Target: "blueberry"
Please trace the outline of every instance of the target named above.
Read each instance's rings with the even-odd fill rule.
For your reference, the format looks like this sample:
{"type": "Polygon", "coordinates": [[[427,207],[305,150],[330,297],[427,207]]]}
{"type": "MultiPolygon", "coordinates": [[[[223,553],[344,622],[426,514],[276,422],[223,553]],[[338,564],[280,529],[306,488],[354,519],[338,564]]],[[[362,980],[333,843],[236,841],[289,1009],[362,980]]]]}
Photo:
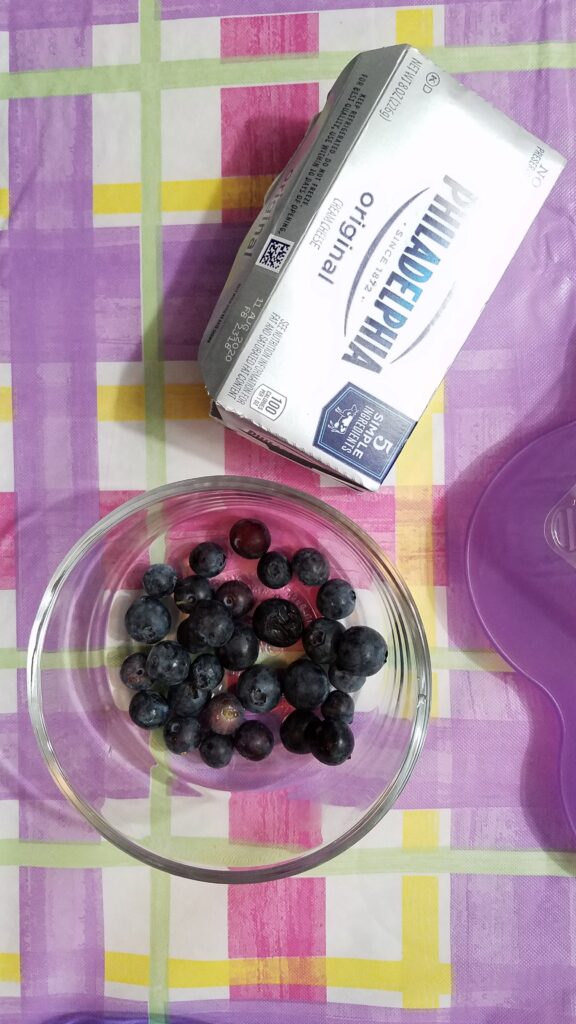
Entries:
{"type": "Polygon", "coordinates": [[[311,745],[311,751],[318,760],[327,765],[338,765],[349,759],[354,748],[354,739],[353,734],[349,727],[344,721],[328,719],[322,722],[313,730],[307,730],[311,745]]]}
{"type": "Polygon", "coordinates": [[[234,747],[242,757],[254,761],[261,761],[270,755],[274,745],[274,738],[270,729],[264,723],[254,720],[242,723],[234,737],[234,747]]]}
{"type": "Polygon", "coordinates": [[[234,750],[232,739],[228,736],[210,733],[200,742],[199,753],[203,760],[209,767],[216,768],[223,768],[229,764],[234,750]]]}
{"type": "Polygon", "coordinates": [[[303,623],[301,615],[296,605],[289,601],[281,598],[269,598],[260,603],[255,610],[253,617],[253,628],[259,639],[277,647],[290,647],[299,640],[303,631],[303,623]]]}
{"type": "Polygon", "coordinates": [[[312,711],[306,710],[295,710],[288,715],[282,722],[280,728],[280,738],[283,745],[289,752],[297,754],[305,754],[310,753],[311,748],[307,730],[310,724],[317,720],[312,711]]]}
{"type": "Polygon", "coordinates": [[[205,653],[199,655],[192,663],[187,679],[201,691],[214,691],[221,682],[224,676],[224,670],[219,660],[216,655],[209,653],[205,653]]]}
{"type": "Polygon", "coordinates": [[[198,602],[212,599],[214,595],[212,587],[205,578],[198,576],[188,576],[178,581],[175,588],[174,595],[174,599],[177,606],[183,613],[190,613],[198,602]]]}
{"type": "Polygon", "coordinates": [[[351,673],[337,667],[337,665],[331,665],[328,670],[329,674],[329,680],[332,686],[338,690],[345,693],[351,693],[359,691],[364,685],[366,681],[365,675],[351,673]]]}
{"type": "Polygon", "coordinates": [[[164,740],[167,748],[172,752],[178,754],[183,754],[199,746],[202,735],[202,729],[197,719],[193,718],[171,717],[166,723],[164,727],[164,740]]]}
{"type": "Polygon", "coordinates": [[[165,564],[153,564],[145,573],[143,579],[143,586],[149,596],[158,598],[172,594],[175,588],[178,579],[178,575],[174,569],[169,565],[165,564]]]}
{"type": "Polygon", "coordinates": [[[237,623],[229,640],[223,645],[218,648],[218,656],[222,665],[226,668],[233,671],[239,671],[251,665],[257,660],[259,652],[259,643],[258,638],[250,626],[237,623]]]}
{"type": "Polygon", "coordinates": [[[387,645],[384,639],[375,629],[365,626],[355,626],[348,629],[338,642],[337,649],[337,663],[339,668],[355,674],[372,675],[379,671],[387,661],[388,653],[387,645]]]}
{"type": "Polygon", "coordinates": [[[190,632],[194,634],[198,641],[202,641],[206,647],[219,647],[225,644],[231,637],[234,631],[234,620],[223,604],[216,600],[200,601],[190,614],[190,632]]]}
{"type": "Polygon", "coordinates": [[[237,521],[231,528],[229,537],[232,548],[239,556],[251,559],[260,558],[269,548],[271,541],[270,533],[265,524],[260,521],[248,518],[237,521]]]}
{"type": "Polygon", "coordinates": [[[167,699],[169,706],[171,715],[184,718],[193,717],[199,714],[207,704],[210,698],[210,691],[202,690],[189,681],[186,680],[169,688],[167,695],[167,699]]]}
{"type": "Polygon", "coordinates": [[[313,548],[302,548],[295,553],[292,562],[292,568],[298,579],[304,584],[308,586],[320,586],[326,582],[329,578],[329,563],[325,556],[319,551],[313,548]]]}
{"type": "Polygon", "coordinates": [[[305,652],[312,661],[318,664],[327,664],[336,660],[336,643],[344,633],[344,626],[335,619],[319,618],[310,623],[304,630],[302,638],[305,652]]]}
{"type": "Polygon", "coordinates": [[[208,541],[199,544],[190,552],[189,559],[190,566],[197,575],[206,578],[211,578],[216,576],[223,571],[226,563],[226,553],[222,547],[214,542],[208,541]]]}
{"type": "Polygon", "coordinates": [[[292,577],[292,569],[289,560],[281,552],[275,551],[265,553],[260,559],[257,568],[257,575],[261,582],[270,589],[280,589],[287,585],[292,577]]]}
{"type": "Polygon", "coordinates": [[[321,614],[327,618],[340,619],[347,617],[353,612],[356,601],[356,593],[348,582],[340,579],[330,579],[320,587],[316,599],[317,607],[321,614]]]}
{"type": "Polygon", "coordinates": [[[312,719],[306,728],[305,738],[309,745],[310,751],[312,751],[316,734],[322,723],[321,719],[314,714],[312,719]]]}
{"type": "Polygon", "coordinates": [[[190,619],[186,617],[179,625],[177,631],[177,642],[191,654],[195,654],[206,651],[206,649],[209,645],[197,634],[190,619]]]}
{"type": "Polygon", "coordinates": [[[141,596],[130,605],[125,616],[125,625],[129,636],[140,643],[153,644],[162,639],[169,633],[171,626],[171,616],[167,607],[158,599],[147,596],[141,596]]]}
{"type": "Polygon", "coordinates": [[[253,712],[268,712],[277,706],[281,698],[282,692],[280,681],[277,671],[268,665],[260,664],[248,668],[240,675],[236,690],[237,697],[247,710],[253,712]]]}
{"type": "Polygon", "coordinates": [[[129,655],[123,662],[120,668],[120,677],[122,682],[129,688],[133,690],[142,690],[149,689],[152,685],[152,681],[148,676],[146,672],[146,662],[147,658],[146,654],[140,652],[129,655]]]}
{"type": "Polygon", "coordinates": [[[229,735],[236,731],[242,723],[244,716],[244,710],[240,702],[235,696],[225,693],[213,697],[204,710],[202,720],[207,729],[222,735],[229,735]]]}
{"type": "Polygon", "coordinates": [[[319,707],[327,697],[329,690],[328,676],[323,668],[305,657],[291,663],[284,674],[283,685],[284,694],[289,703],[300,710],[309,710],[319,707]]]}
{"type": "Polygon", "coordinates": [[[216,599],[223,603],[227,609],[234,618],[240,618],[247,614],[253,606],[254,602],[254,596],[249,586],[240,580],[228,580],[219,587],[216,592],[216,599]]]}
{"type": "Polygon", "coordinates": [[[147,673],[154,683],[171,686],[182,682],[186,677],[190,668],[190,654],[179,644],[170,640],[157,643],[149,652],[146,664],[147,673]]]}
{"type": "Polygon", "coordinates": [[[343,721],[347,724],[352,723],[354,715],[354,703],[349,693],[342,692],[338,690],[331,690],[321,707],[321,712],[324,719],[334,719],[343,721]]]}
{"type": "Polygon", "coordinates": [[[160,694],[154,691],[141,691],[134,694],[129,704],[129,713],[132,720],[139,727],[145,729],[151,729],[163,726],[169,716],[169,706],[167,700],[160,694]]]}

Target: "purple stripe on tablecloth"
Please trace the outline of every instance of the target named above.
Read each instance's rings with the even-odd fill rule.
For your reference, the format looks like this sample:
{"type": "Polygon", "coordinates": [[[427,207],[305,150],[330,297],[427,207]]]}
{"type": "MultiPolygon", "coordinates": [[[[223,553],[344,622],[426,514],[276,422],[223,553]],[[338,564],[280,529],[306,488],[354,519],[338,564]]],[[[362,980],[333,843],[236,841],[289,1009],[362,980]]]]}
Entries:
{"type": "MultiPolygon", "coordinates": [[[[485,1006],[461,1007],[425,1011],[397,1009],[359,1004],[337,1003],[319,1004],[276,1001],[238,1002],[221,1001],[175,1002],[170,1005],[169,1024],[295,1024],[408,1024],[506,1024],[573,1024],[574,1019],[570,1005],[570,989],[565,989],[565,1009],[558,1011],[558,999],[549,1013],[544,1000],[543,986],[533,1007],[527,1006],[518,1009],[514,1006],[498,1005],[496,999],[502,994],[497,992],[494,1003],[490,1004],[487,998],[485,1006]]],[[[89,1017],[71,1014],[53,1024],[148,1024],[148,1016],[110,1015],[89,1017]]],[[[564,968],[553,990],[558,991],[561,978],[566,979],[569,975],[569,968],[564,968]]],[[[537,984],[538,971],[533,964],[533,985],[537,984]]]]}
{"type": "Polygon", "coordinates": [[[431,721],[423,751],[409,782],[399,798],[398,808],[512,808],[523,814],[543,847],[555,849],[574,848],[574,840],[565,826],[560,800],[558,781],[558,728],[552,719],[547,721],[546,708],[541,720],[536,713],[528,718],[505,721],[431,721]]]}
{"type": "MultiPolygon", "coordinates": [[[[9,311],[10,307],[10,301],[7,289],[0,279],[1,286],[0,289],[0,363],[10,363],[9,311]]],[[[0,231],[0,263],[2,278],[5,278],[8,261],[8,233],[5,231],[0,231]]]]}
{"type": "MultiPolygon", "coordinates": [[[[541,1023],[573,1018],[576,971],[573,961],[572,937],[573,929],[572,880],[559,878],[520,878],[493,876],[454,876],[451,883],[452,935],[459,937],[452,943],[453,1001],[468,1015],[477,1010],[498,1012],[499,1008],[510,1005],[541,1023]]],[[[507,1019],[487,1016],[487,1021],[507,1019]]]]}
{"type": "Polygon", "coordinates": [[[445,24],[446,45],[508,45],[539,40],[556,40],[565,41],[576,38],[576,7],[565,0],[517,0],[496,0],[490,3],[469,3],[455,2],[447,8],[445,24]]]}
{"type": "Polygon", "coordinates": [[[523,677],[509,675],[484,679],[483,674],[452,672],[451,677],[451,694],[453,725],[452,763],[453,783],[448,797],[452,808],[452,845],[459,848],[480,848],[521,849],[539,847],[547,849],[572,850],[576,848],[576,838],[569,827],[563,810],[558,779],[561,733],[560,719],[555,708],[545,693],[523,677]],[[466,706],[469,720],[456,722],[466,706]],[[493,694],[486,702],[481,692],[485,689],[493,694]]]}
{"type": "Polygon", "coordinates": [[[91,27],[80,23],[69,26],[54,28],[11,29],[9,39],[9,70],[13,72],[38,71],[59,68],[80,67],[92,64],[92,46],[91,27]]]}
{"type": "Polygon", "coordinates": [[[108,24],[132,22],[138,21],[138,0],[61,0],[0,0],[0,30],[7,30],[78,27],[94,24],[108,24]]]}
{"type": "MultiPolygon", "coordinates": [[[[216,16],[240,16],[256,14],[282,14],[330,11],[334,10],[379,8],[388,6],[417,7],[431,6],[434,0],[404,0],[403,4],[382,2],[382,0],[161,0],[162,18],[169,19],[216,16]]],[[[444,0],[445,5],[458,4],[461,0],[444,0]]],[[[490,4],[496,0],[485,0],[490,4]]],[[[522,0],[515,0],[519,5],[522,0]]]]}
{"type": "MultiPolygon", "coordinates": [[[[447,377],[445,396],[446,535],[449,571],[448,621],[451,644],[464,649],[483,647],[488,643],[471,605],[464,574],[465,536],[473,509],[493,475],[523,445],[546,430],[574,419],[574,371],[573,345],[576,338],[576,284],[572,270],[576,261],[576,231],[570,218],[576,181],[576,160],[571,160],[525,239],[447,377]],[[545,288],[534,283],[545,280],[545,288]]],[[[576,71],[542,71],[528,73],[461,76],[461,80],[487,98],[498,97],[498,107],[570,156],[576,156],[576,141],[572,132],[576,71]]]]}
{"type": "MultiPolygon", "coordinates": [[[[411,1024],[573,1024],[571,968],[563,964],[560,974],[552,977],[554,998],[549,1009],[543,995],[544,986],[532,1002],[515,1000],[512,1006],[506,1006],[508,991],[505,984],[493,997],[485,996],[484,1005],[454,1006],[445,1009],[418,1011],[400,1009],[334,1002],[326,1004],[300,1003],[281,1001],[234,1002],[221,1000],[177,1001],[168,1006],[169,1024],[292,1024],[296,1021],[306,1024],[406,1024],[407,1018],[411,1024]]],[[[101,999],[75,997],[73,1011],[62,996],[52,996],[49,1003],[54,1010],[48,1019],[41,1005],[29,1002],[13,1017],[9,1012],[18,1004],[13,1000],[0,1000],[0,1021],[12,1024],[18,1019],[18,1024],[150,1024],[146,1006],[142,1001],[105,998],[103,1011],[91,1007],[100,1004],[101,999]]],[[[531,982],[537,985],[538,965],[533,964],[531,982]]],[[[465,878],[457,878],[456,882],[467,884],[465,878]]]]}
{"type": "Polygon", "coordinates": [[[246,225],[208,225],[168,226],[163,229],[164,259],[164,294],[163,319],[164,351],[167,359],[176,360],[195,359],[201,337],[224,283],[238,248],[246,233],[246,225]]]}
{"type": "Polygon", "coordinates": [[[10,322],[14,419],[14,464],[18,522],[17,545],[17,630],[19,646],[25,646],[38,602],[50,575],[75,539],[98,518],[98,464],[97,457],[93,231],[89,226],[92,216],[91,101],[90,97],[10,101],[10,188],[14,206],[9,229],[10,258],[9,279],[11,298],[10,322]]]}
{"type": "MultiPolygon", "coordinates": [[[[326,1005],[264,1001],[234,1003],[217,1001],[175,1002],[165,1024],[292,1024],[296,1021],[306,1024],[408,1024],[465,1024],[573,1024],[574,1018],[566,998],[566,1011],[558,1013],[556,1007],[547,1014],[545,1006],[521,1009],[491,1006],[469,1009],[458,1007],[448,1009],[419,1011],[398,1009],[335,1003],[326,1005]]],[[[0,1000],[0,1021],[7,1024],[55,1024],[151,1024],[145,1005],[140,1002],[105,999],[106,1012],[87,1012],[80,1008],[87,1000],[76,999],[77,1010],[71,1012],[63,998],[53,997],[50,1004],[60,1006],[60,1013],[47,1020],[40,1007],[34,1012],[29,1006],[24,1014],[11,1015],[19,1004],[14,1000],[0,1000]]]]}
{"type": "Polygon", "coordinates": [[[47,1023],[72,1007],[97,1011],[103,1010],[104,976],[104,946],[101,871],[91,869],[80,870],[24,868],[20,870],[21,986],[22,1012],[32,1020],[38,1011],[38,1020],[47,1023]]]}
{"type": "Polygon", "coordinates": [[[17,714],[5,714],[0,714],[0,801],[7,799],[16,799],[22,796],[24,787],[20,778],[17,766],[18,762],[19,725],[17,714]]]}
{"type": "Polygon", "coordinates": [[[31,721],[26,711],[26,673],[22,669],[18,673],[18,688],[20,713],[18,735],[18,778],[20,805],[19,834],[22,841],[73,842],[99,842],[101,838],[59,791],[42,757],[32,729],[31,721]]]}
{"type": "Polygon", "coordinates": [[[97,228],[93,236],[94,257],[95,323],[97,360],[102,362],[113,361],[139,361],[142,357],[140,284],[140,252],[139,229],[131,227],[97,228]]]}
{"type": "Polygon", "coordinates": [[[92,20],[93,24],[112,24],[137,22],[139,19],[139,0],[92,0],[92,20]]]}

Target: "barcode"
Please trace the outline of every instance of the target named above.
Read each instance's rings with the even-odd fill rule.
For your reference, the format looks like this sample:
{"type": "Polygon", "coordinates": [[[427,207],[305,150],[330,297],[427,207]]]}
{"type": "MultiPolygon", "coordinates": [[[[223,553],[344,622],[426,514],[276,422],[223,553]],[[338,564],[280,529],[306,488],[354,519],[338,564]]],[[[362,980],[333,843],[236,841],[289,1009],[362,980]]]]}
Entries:
{"type": "Polygon", "coordinates": [[[270,235],[257,261],[257,265],[269,270],[278,274],[293,245],[292,241],[272,235],[270,235]]]}

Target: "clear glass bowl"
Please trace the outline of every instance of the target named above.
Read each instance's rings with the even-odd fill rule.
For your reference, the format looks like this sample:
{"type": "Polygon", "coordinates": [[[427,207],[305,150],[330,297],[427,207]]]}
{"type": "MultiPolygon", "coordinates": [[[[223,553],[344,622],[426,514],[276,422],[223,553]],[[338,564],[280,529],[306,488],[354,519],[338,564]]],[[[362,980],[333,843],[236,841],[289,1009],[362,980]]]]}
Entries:
{"type": "MultiPolygon", "coordinates": [[[[430,708],[430,659],[421,620],[404,582],[373,540],[349,519],[312,497],[273,483],[242,478],[214,477],[174,483],[131,500],[102,520],[75,545],[48,585],[31,632],[28,662],[29,707],[38,743],[57,785],[101,835],[131,855],[155,867],[190,878],[229,883],[277,879],[316,866],[347,849],[370,830],[393,805],[413,769],[424,739],[430,708]],[[354,722],[355,748],[351,759],[339,767],[326,767],[311,756],[290,755],[279,743],[265,762],[251,763],[235,755],[228,768],[213,771],[196,754],[177,756],[167,753],[160,735],[135,728],[126,712],[131,693],[119,682],[118,666],[131,648],[123,624],[125,610],[140,588],[142,574],[150,561],[168,561],[186,575],[188,552],[203,538],[226,542],[230,525],[240,517],[261,518],[269,525],[274,546],[290,551],[303,546],[317,546],[329,556],[333,575],[349,579],[358,593],[356,609],[346,624],[369,624],[381,631],[389,644],[389,659],[382,672],[369,678],[358,697],[354,722]]],[[[315,591],[296,582],[280,593],[296,601],[305,617],[313,617],[315,591]]],[[[231,557],[222,578],[239,574],[264,596],[253,562],[231,557]]],[[[297,648],[263,651],[264,659],[298,657],[301,651],[297,648]]],[[[281,706],[266,717],[275,733],[288,706],[281,706]]]]}

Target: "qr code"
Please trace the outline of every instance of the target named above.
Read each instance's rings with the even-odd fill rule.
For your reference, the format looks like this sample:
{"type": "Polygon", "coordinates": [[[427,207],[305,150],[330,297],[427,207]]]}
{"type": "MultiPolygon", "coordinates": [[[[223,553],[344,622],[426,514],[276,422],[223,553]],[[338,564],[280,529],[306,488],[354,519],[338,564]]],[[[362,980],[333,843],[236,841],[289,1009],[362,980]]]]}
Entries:
{"type": "Polygon", "coordinates": [[[257,265],[272,271],[274,273],[279,273],[293,245],[292,241],[274,235],[270,235],[257,261],[257,265]]]}

